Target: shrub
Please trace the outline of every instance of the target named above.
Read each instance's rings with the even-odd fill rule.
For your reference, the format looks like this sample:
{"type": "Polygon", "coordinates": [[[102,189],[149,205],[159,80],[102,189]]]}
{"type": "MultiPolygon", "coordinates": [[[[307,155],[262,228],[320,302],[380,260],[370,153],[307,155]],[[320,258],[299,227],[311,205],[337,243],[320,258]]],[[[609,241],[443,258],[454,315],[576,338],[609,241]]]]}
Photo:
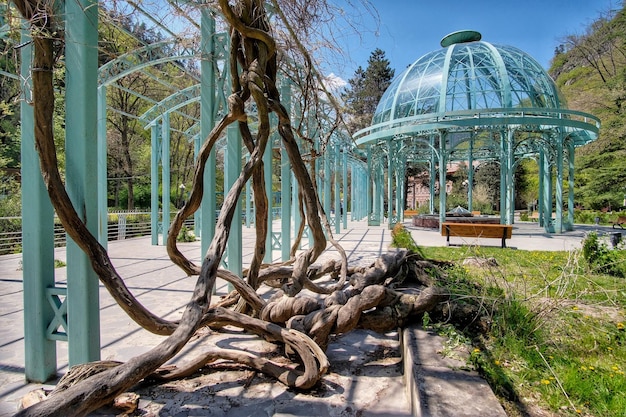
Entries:
{"type": "Polygon", "coordinates": [[[583,241],[582,253],[590,268],[594,269],[599,272],[618,277],[625,277],[626,273],[621,254],[622,250],[611,250],[605,242],[600,241],[598,234],[595,232],[590,232],[583,241]]]}
{"type": "Polygon", "coordinates": [[[195,234],[185,226],[183,226],[180,231],[177,237],[177,241],[180,242],[193,242],[197,239],[196,238],[195,234]]]}

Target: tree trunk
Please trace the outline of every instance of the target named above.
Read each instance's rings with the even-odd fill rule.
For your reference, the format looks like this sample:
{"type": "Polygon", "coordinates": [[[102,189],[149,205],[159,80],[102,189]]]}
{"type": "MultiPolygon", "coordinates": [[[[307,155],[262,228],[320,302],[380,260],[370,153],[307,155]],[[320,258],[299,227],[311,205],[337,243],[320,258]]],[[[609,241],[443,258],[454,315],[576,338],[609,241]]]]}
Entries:
{"type": "MultiPolygon", "coordinates": [[[[169,322],[154,315],[136,301],[111,263],[107,253],[88,230],[72,206],[58,171],[52,125],[54,97],[52,70],[54,62],[53,43],[53,11],[43,9],[37,0],[14,0],[21,13],[33,26],[34,57],[32,78],[35,113],[35,137],[43,175],[51,201],[66,231],[89,257],[93,268],[116,301],[132,319],[148,330],[168,337],[151,350],[124,363],[99,367],[102,372],[76,379],[53,393],[44,401],[19,412],[17,416],[82,416],[108,403],[141,380],[151,376],[186,345],[199,327],[233,325],[272,341],[285,344],[288,350],[298,353],[300,364],[282,366],[247,353],[217,350],[209,353],[210,357],[228,358],[272,375],[293,388],[308,389],[315,385],[329,366],[324,351],[330,334],[347,332],[356,327],[365,327],[383,331],[401,325],[446,297],[437,287],[423,288],[418,296],[401,294],[386,287],[387,283],[407,275],[415,258],[399,252],[383,257],[369,268],[348,272],[346,255],[334,239],[314,185],[301,155],[291,127],[289,114],[281,104],[276,84],[277,66],[276,44],[271,35],[263,0],[240,0],[232,7],[227,0],[219,0],[219,6],[231,29],[231,78],[232,92],[228,98],[228,112],[209,134],[200,150],[195,167],[191,193],[172,223],[167,238],[167,249],[172,261],[191,275],[197,275],[194,291],[179,322],[169,322]],[[269,115],[273,110],[278,116],[278,130],[299,187],[303,213],[313,237],[312,247],[295,255],[292,265],[262,267],[270,206],[265,196],[262,159],[265,152],[271,152],[269,115]],[[176,239],[184,221],[198,209],[202,200],[204,168],[209,155],[227,127],[236,122],[251,156],[231,188],[227,190],[211,243],[199,266],[187,259],[178,249],[176,239]],[[224,253],[237,203],[246,183],[251,180],[255,192],[257,239],[252,265],[248,271],[248,281],[218,268],[224,253]],[[256,318],[218,307],[211,308],[211,291],[218,275],[231,282],[256,318]],[[338,248],[343,258],[318,268],[311,267],[328,245],[324,228],[330,241],[338,248]],[[284,289],[285,294],[269,302],[262,300],[255,292],[262,282],[273,282],[284,289]],[[252,134],[247,124],[246,104],[253,102],[256,109],[256,133],[252,134]],[[303,287],[327,296],[322,304],[308,299],[299,293],[303,287]],[[340,273],[340,281],[328,284],[315,282],[329,274],[334,278],[340,273]],[[352,286],[344,288],[348,277],[352,286]]],[[[129,200],[132,192],[132,180],[129,184],[129,200]]]]}

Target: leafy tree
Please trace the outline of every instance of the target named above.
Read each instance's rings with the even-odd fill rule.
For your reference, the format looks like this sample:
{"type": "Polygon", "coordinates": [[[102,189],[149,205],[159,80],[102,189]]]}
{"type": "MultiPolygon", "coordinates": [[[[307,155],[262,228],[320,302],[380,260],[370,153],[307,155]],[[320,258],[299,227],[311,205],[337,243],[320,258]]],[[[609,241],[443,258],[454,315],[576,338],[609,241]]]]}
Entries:
{"type": "Polygon", "coordinates": [[[567,101],[570,108],[595,114],[602,120],[602,128],[598,140],[578,149],[576,153],[576,202],[586,208],[612,208],[621,206],[626,189],[626,150],[623,145],[626,138],[626,125],[624,121],[626,117],[626,8],[614,11],[611,10],[602,14],[591,23],[582,34],[569,35],[565,38],[563,46],[558,49],[549,72],[556,80],[567,101]]]}
{"type": "Polygon", "coordinates": [[[364,70],[360,65],[356,70],[354,76],[348,82],[348,86],[342,95],[348,117],[347,125],[351,134],[370,125],[377,106],[382,96],[390,84],[394,76],[395,72],[390,66],[390,62],[385,56],[385,52],[380,49],[376,49],[371,54],[368,60],[368,67],[364,70]]]}
{"type": "Polygon", "coordinates": [[[476,169],[474,177],[474,183],[476,186],[481,185],[486,189],[490,204],[492,205],[492,209],[498,209],[498,205],[500,200],[500,167],[499,163],[493,162],[486,162],[479,165],[476,169]]]}
{"type": "MultiPolygon", "coordinates": [[[[18,126],[19,126],[20,86],[18,80],[0,74],[0,170],[7,174],[12,175],[16,173],[20,165],[20,142],[18,126]]],[[[18,42],[19,39],[17,31],[9,31],[0,37],[0,70],[10,74],[15,74],[17,70],[17,57],[19,54],[14,47],[18,42]]]]}

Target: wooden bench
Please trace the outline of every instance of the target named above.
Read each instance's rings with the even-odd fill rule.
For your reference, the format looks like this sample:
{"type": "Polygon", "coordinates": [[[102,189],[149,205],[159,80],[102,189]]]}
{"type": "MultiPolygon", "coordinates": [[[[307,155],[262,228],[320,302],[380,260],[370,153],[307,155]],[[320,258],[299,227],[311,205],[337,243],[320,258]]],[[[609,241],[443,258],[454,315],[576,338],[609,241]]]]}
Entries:
{"type": "Polygon", "coordinates": [[[615,229],[615,226],[619,226],[622,229],[624,229],[623,225],[626,224],[626,216],[619,216],[617,220],[613,223],[612,228],[615,229]]]}
{"type": "Polygon", "coordinates": [[[461,223],[443,222],[441,229],[442,236],[446,236],[447,245],[450,246],[450,236],[484,238],[497,238],[501,239],[501,247],[506,248],[506,239],[511,239],[513,225],[492,224],[474,223],[461,223]]]}
{"type": "MultiPolygon", "coordinates": [[[[539,220],[539,212],[535,211],[533,211],[529,218],[531,221],[536,222],[539,220]]],[[[554,211],[551,216],[552,221],[553,220],[556,219],[556,214],[554,211]]]]}

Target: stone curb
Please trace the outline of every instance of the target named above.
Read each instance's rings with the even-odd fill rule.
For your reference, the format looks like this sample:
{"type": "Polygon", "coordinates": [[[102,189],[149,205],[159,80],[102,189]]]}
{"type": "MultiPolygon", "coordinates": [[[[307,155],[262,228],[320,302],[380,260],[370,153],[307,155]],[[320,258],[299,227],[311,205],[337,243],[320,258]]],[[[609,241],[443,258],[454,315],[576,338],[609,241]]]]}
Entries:
{"type": "Polygon", "coordinates": [[[425,331],[418,326],[410,326],[402,331],[402,347],[405,383],[407,399],[412,415],[416,417],[507,417],[505,412],[489,386],[475,371],[465,370],[466,364],[461,360],[450,357],[444,357],[440,354],[444,339],[432,332],[425,331]]]}

